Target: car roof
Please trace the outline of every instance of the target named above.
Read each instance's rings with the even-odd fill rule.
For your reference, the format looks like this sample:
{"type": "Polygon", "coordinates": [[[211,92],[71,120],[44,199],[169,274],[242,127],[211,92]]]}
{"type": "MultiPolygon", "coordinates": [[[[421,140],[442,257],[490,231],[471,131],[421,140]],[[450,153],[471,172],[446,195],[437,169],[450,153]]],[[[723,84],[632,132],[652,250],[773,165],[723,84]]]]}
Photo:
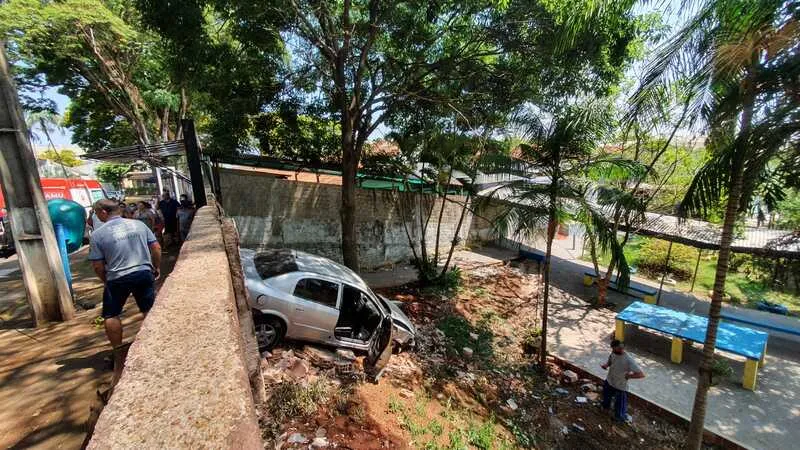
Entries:
{"type": "Polygon", "coordinates": [[[357,274],[350,269],[327,258],[297,250],[285,249],[270,249],[255,253],[253,260],[260,276],[265,279],[292,272],[304,272],[312,274],[316,274],[345,282],[361,289],[369,291],[368,286],[357,274]]]}

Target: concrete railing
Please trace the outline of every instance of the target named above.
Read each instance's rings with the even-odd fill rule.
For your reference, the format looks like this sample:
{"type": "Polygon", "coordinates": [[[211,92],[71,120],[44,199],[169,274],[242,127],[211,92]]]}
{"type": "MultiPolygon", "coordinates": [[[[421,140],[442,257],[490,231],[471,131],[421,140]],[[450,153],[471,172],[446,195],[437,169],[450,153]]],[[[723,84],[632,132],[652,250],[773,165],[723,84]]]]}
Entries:
{"type": "Polygon", "coordinates": [[[246,367],[233,287],[218,212],[213,204],[199,210],[196,214],[189,239],[183,246],[175,267],[164,283],[150,312],[130,349],[122,376],[108,404],[101,413],[88,449],[204,448],[223,449],[263,449],[246,367]]]}

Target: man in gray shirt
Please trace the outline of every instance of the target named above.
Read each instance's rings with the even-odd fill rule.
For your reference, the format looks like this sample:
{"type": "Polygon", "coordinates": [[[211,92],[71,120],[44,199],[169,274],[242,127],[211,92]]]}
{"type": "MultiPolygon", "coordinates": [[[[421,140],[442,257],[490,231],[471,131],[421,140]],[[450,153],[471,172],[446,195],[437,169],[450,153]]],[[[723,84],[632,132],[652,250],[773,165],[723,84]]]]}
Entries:
{"type": "Polygon", "coordinates": [[[121,209],[115,201],[103,199],[96,202],[93,207],[96,216],[105,223],[91,235],[89,258],[96,274],[105,284],[102,316],[104,317],[105,331],[112,346],[115,350],[115,371],[121,370],[116,349],[122,344],[123,330],[119,317],[129,296],[133,294],[139,309],[145,316],[153,305],[155,298],[154,282],[159,276],[161,250],[158,242],[150,229],[140,220],[121,218],[121,209]]]}
{"type": "Polygon", "coordinates": [[[624,345],[621,341],[615,339],[611,343],[612,353],[610,354],[606,363],[601,365],[602,368],[608,370],[608,374],[604,384],[602,406],[606,409],[610,408],[612,398],[615,398],[614,416],[616,421],[623,422],[627,421],[627,405],[628,379],[640,379],[646,377],[641,369],[631,356],[625,352],[624,345]]]}

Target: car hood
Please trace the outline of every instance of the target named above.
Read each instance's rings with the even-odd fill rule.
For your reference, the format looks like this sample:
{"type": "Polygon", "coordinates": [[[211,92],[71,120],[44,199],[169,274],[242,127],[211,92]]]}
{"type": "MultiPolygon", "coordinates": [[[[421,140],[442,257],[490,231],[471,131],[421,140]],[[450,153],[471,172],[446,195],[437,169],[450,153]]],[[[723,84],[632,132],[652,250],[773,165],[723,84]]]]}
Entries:
{"type": "Polygon", "coordinates": [[[400,308],[397,303],[383,296],[380,296],[390,308],[393,321],[397,323],[410,331],[414,335],[416,335],[416,330],[412,322],[400,308]]]}

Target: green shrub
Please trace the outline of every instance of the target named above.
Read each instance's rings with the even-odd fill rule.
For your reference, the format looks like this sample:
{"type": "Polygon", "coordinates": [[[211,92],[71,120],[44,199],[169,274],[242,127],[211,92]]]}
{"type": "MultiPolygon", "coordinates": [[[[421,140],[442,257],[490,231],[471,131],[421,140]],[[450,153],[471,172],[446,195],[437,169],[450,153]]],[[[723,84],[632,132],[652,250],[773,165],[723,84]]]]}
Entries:
{"type": "MultiPolygon", "coordinates": [[[[664,271],[669,242],[657,239],[648,239],[640,247],[637,265],[640,272],[652,277],[659,277],[664,271]]],[[[669,267],[668,272],[673,275],[676,279],[682,280],[686,280],[692,277],[697,256],[697,250],[691,247],[680,244],[673,244],[672,250],[670,256],[669,267]]]]}
{"type": "Polygon", "coordinates": [[[721,380],[729,378],[733,376],[733,370],[726,360],[719,358],[714,358],[711,368],[712,380],[713,384],[717,384],[721,380]]]}

